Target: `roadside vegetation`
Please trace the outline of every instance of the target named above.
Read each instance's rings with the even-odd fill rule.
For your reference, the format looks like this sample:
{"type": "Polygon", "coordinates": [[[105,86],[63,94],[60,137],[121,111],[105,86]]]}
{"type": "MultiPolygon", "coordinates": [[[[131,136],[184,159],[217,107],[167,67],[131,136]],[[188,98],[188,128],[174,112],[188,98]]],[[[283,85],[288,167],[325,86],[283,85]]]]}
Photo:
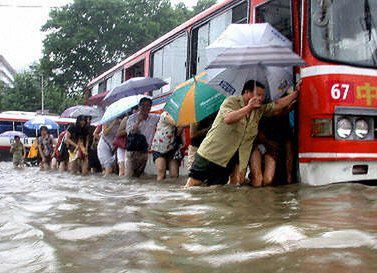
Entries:
{"type": "Polygon", "coordinates": [[[10,88],[0,84],[0,111],[11,110],[35,111],[40,109],[42,75],[45,97],[45,108],[54,113],[60,113],[67,107],[83,102],[83,92],[86,84],[92,79],[175,27],[216,3],[216,0],[199,0],[196,6],[190,9],[183,3],[173,6],[169,0],[75,0],[73,3],[51,11],[49,20],[43,25],[41,30],[47,34],[43,44],[43,55],[40,60],[16,76],[14,86],[10,88]]]}

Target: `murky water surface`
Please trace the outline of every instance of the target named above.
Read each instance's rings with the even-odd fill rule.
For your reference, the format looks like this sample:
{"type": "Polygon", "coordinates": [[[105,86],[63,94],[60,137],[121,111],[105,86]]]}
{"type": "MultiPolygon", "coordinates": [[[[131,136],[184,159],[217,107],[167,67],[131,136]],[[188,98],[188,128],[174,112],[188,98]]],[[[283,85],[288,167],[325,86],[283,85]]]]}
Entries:
{"type": "Polygon", "coordinates": [[[57,173],[41,172],[36,168],[14,171],[10,163],[0,163],[0,272],[215,272],[331,272],[377,272],[377,188],[358,184],[346,184],[315,188],[298,185],[260,189],[225,187],[211,187],[189,190],[183,189],[184,180],[158,183],[151,179],[145,179],[129,181],[115,177],[105,179],[99,176],[83,177],[57,173]]]}

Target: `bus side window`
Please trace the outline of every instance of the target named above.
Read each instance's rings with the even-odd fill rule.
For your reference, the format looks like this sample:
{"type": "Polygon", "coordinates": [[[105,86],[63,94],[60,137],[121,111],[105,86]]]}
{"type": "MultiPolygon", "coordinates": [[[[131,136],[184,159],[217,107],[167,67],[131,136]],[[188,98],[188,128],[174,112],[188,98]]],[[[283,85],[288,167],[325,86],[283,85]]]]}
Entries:
{"type": "Polygon", "coordinates": [[[184,35],[179,36],[169,43],[152,54],[152,69],[151,73],[153,77],[159,78],[169,83],[161,89],[153,92],[153,95],[158,95],[172,90],[176,86],[181,83],[185,81],[187,77],[187,59],[188,53],[187,49],[188,41],[188,37],[187,33],[182,34],[184,35]]]}
{"type": "Polygon", "coordinates": [[[246,24],[248,20],[248,2],[246,1],[232,8],[232,23],[235,24],[246,24]]]}
{"type": "Polygon", "coordinates": [[[117,70],[112,76],[107,79],[107,90],[111,90],[116,87],[120,85],[122,82],[122,78],[123,70],[117,70]]]}
{"type": "Polygon", "coordinates": [[[23,130],[23,123],[21,122],[14,122],[14,127],[16,131],[18,131],[22,132],[23,130]]]}
{"type": "Polygon", "coordinates": [[[144,77],[145,73],[144,72],[144,63],[145,63],[144,59],[143,59],[125,70],[125,80],[128,80],[134,77],[144,77]]]}
{"type": "Polygon", "coordinates": [[[0,133],[2,133],[6,131],[12,131],[13,129],[13,122],[9,121],[0,121],[0,133]]]}
{"type": "Polygon", "coordinates": [[[292,31],[291,0],[272,0],[255,8],[255,23],[266,23],[264,22],[270,23],[273,27],[279,31],[287,38],[292,41],[293,36],[292,31]]]}
{"type": "Polygon", "coordinates": [[[95,84],[91,89],[89,93],[91,96],[97,95],[99,91],[99,85],[97,84],[95,84]]]}
{"type": "Polygon", "coordinates": [[[23,132],[29,137],[35,137],[36,135],[36,131],[32,129],[27,129],[29,128],[24,127],[23,132]]]}
{"type": "Polygon", "coordinates": [[[107,79],[99,83],[98,88],[98,92],[99,94],[108,91],[106,90],[107,86],[107,79]]]}
{"type": "Polygon", "coordinates": [[[205,70],[205,68],[207,65],[207,61],[205,49],[208,45],[215,41],[228,26],[233,23],[247,23],[248,13],[248,7],[247,0],[235,6],[231,9],[227,10],[213,18],[208,22],[194,29],[192,33],[191,50],[191,58],[190,75],[191,77],[205,70]]]}

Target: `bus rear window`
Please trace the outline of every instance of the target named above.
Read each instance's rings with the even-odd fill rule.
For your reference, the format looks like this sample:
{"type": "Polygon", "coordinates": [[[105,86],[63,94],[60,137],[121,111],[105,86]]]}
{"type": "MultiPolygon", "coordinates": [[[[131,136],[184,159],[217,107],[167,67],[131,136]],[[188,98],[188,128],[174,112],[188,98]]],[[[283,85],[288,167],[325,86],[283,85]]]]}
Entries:
{"type": "Polygon", "coordinates": [[[348,0],[342,0],[332,1],[326,0],[320,1],[316,0],[311,2],[310,10],[311,12],[310,20],[311,18],[310,30],[311,46],[313,53],[319,58],[331,61],[360,66],[377,68],[377,0],[352,1],[348,0]]]}

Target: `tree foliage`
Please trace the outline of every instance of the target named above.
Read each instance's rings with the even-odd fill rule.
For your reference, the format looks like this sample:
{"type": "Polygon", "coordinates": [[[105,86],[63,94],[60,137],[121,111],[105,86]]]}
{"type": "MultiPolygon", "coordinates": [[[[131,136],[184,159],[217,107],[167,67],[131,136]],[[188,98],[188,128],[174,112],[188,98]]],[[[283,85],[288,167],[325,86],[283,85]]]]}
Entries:
{"type": "Polygon", "coordinates": [[[8,110],[31,111],[35,111],[40,108],[41,103],[40,80],[33,72],[29,71],[25,71],[25,72],[17,74],[15,78],[13,87],[4,87],[3,92],[1,99],[2,110],[8,110]]]}
{"type": "Polygon", "coordinates": [[[173,7],[169,0],[74,0],[72,4],[51,11],[49,19],[41,29],[47,34],[43,44],[43,56],[39,64],[32,65],[29,69],[15,76],[14,87],[10,88],[0,84],[0,110],[12,110],[35,111],[41,109],[41,76],[44,75],[45,108],[55,113],[61,113],[65,108],[83,102],[82,90],[89,80],[107,70],[114,65],[180,24],[214,4],[217,0],[199,0],[192,10],[181,3],[173,7]]]}
{"type": "Polygon", "coordinates": [[[193,12],[192,10],[193,15],[196,15],[212,6],[212,5],[216,4],[217,1],[215,0],[198,0],[197,4],[193,8],[193,12]]]}
{"type": "Polygon", "coordinates": [[[81,91],[89,80],[107,70],[117,63],[196,14],[200,12],[216,2],[215,0],[199,0],[197,5],[191,11],[182,2],[173,8],[169,0],[76,0],[71,4],[51,11],[50,18],[42,28],[47,35],[43,43],[44,47],[41,64],[45,74],[48,74],[56,85],[61,86],[70,91],[81,91]]]}
{"type": "MultiPolygon", "coordinates": [[[[3,111],[9,110],[22,111],[33,111],[41,110],[42,98],[42,73],[40,65],[36,64],[29,67],[29,69],[17,74],[15,78],[13,87],[3,85],[0,85],[0,110],[3,111]]],[[[78,96],[74,96],[66,93],[65,90],[54,84],[46,77],[43,82],[44,90],[44,108],[52,113],[60,113],[68,107],[78,103],[83,100],[78,96]]]]}

